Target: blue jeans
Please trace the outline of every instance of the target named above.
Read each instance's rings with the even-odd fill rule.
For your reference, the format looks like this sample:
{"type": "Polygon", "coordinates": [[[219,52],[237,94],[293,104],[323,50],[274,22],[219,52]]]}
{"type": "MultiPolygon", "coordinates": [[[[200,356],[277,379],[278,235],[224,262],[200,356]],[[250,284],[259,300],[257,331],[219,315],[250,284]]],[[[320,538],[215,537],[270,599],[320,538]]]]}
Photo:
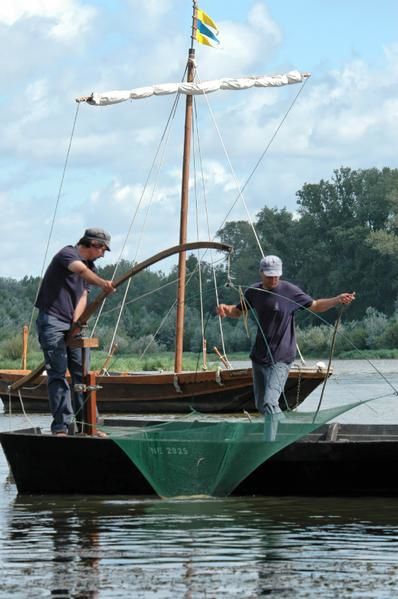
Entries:
{"type": "Polygon", "coordinates": [[[252,370],[255,404],[258,411],[265,416],[264,421],[264,433],[266,441],[275,441],[279,419],[283,418],[279,404],[279,398],[283,391],[289,372],[291,364],[287,364],[279,362],[269,365],[261,365],[252,361],[252,370]]]}
{"type": "Polygon", "coordinates": [[[40,346],[44,354],[46,364],[49,404],[53,419],[51,426],[51,432],[67,432],[69,426],[72,422],[74,413],[78,419],[82,419],[83,398],[82,393],[73,393],[72,399],[70,387],[66,379],[66,372],[68,367],[71,375],[72,385],[82,383],[83,379],[82,366],[82,348],[68,348],[65,341],[71,325],[43,312],[39,312],[36,324],[40,346]]]}

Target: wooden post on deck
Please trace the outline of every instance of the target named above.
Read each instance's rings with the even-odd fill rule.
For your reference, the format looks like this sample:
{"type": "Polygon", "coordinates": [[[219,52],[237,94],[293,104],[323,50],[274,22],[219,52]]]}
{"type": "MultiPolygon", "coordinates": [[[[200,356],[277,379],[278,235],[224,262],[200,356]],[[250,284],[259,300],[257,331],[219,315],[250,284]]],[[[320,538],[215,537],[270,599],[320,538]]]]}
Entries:
{"type": "Polygon", "coordinates": [[[86,433],[92,436],[96,435],[97,415],[97,405],[96,394],[97,390],[96,381],[96,373],[92,371],[88,373],[87,378],[87,384],[88,390],[86,391],[85,414],[85,420],[87,427],[86,433]]]}
{"type": "Polygon", "coordinates": [[[27,366],[27,357],[28,343],[28,339],[29,329],[27,325],[23,325],[22,342],[22,354],[21,365],[21,369],[26,370],[27,366]]]}
{"type": "Polygon", "coordinates": [[[73,389],[83,392],[84,402],[83,414],[81,415],[82,421],[82,425],[81,432],[91,435],[96,435],[96,429],[97,415],[96,394],[97,389],[96,380],[96,372],[89,372],[89,352],[90,348],[96,348],[100,345],[97,338],[84,337],[84,336],[70,339],[69,347],[78,347],[82,349],[82,367],[83,381],[82,385],[77,385],[78,389],[73,389]]]}

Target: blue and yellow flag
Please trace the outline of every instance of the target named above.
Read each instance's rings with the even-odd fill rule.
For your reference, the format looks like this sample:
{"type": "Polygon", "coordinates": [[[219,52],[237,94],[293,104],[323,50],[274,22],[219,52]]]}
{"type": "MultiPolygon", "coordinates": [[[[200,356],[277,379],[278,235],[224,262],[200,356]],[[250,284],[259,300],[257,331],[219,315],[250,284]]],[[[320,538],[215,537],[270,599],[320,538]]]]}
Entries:
{"type": "Polygon", "coordinates": [[[216,34],[220,33],[216,24],[211,18],[210,16],[205,13],[205,12],[198,8],[196,16],[198,20],[202,22],[202,23],[211,27],[214,29],[216,34]]]}
{"type": "Polygon", "coordinates": [[[219,44],[219,41],[216,35],[219,32],[216,23],[212,20],[210,16],[200,9],[197,9],[196,14],[196,25],[195,38],[199,43],[213,47],[217,44],[219,44]],[[209,28],[210,27],[214,29],[215,33],[209,28]]]}

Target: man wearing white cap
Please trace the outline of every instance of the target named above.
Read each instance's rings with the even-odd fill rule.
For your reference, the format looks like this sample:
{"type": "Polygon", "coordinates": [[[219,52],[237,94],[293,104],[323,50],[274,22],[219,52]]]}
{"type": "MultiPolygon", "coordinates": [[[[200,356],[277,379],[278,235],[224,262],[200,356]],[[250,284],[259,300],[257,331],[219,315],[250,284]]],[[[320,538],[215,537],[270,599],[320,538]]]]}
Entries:
{"type": "Polygon", "coordinates": [[[250,354],[252,362],[253,382],[256,407],[261,414],[272,415],[280,412],[279,399],[283,391],[289,372],[290,367],[295,358],[296,352],[296,344],[294,322],[294,315],[297,310],[305,308],[317,313],[324,312],[340,304],[350,304],[355,298],[355,293],[342,293],[334,297],[315,300],[295,285],[285,280],[281,280],[282,270],[282,261],[278,256],[267,255],[260,262],[260,271],[261,281],[253,285],[246,290],[243,301],[236,305],[219,304],[216,312],[222,317],[239,318],[244,310],[253,309],[256,314],[258,328],[256,338],[250,354]]]}
{"type": "Polygon", "coordinates": [[[75,246],[69,245],[61,249],[53,258],[47,269],[41,284],[35,306],[39,309],[36,323],[39,340],[45,358],[50,409],[53,417],[51,428],[53,434],[62,436],[66,435],[74,413],[77,418],[82,406],[82,393],[74,393],[72,399],[69,384],[66,378],[66,370],[70,371],[73,386],[82,382],[82,348],[71,348],[66,345],[66,337],[73,323],[77,321],[86,307],[89,288],[92,284],[109,293],[114,291],[113,283],[96,275],[94,261],[104,256],[105,251],[110,251],[110,235],[102,229],[90,228],[85,231],[83,236],[75,246]]]}

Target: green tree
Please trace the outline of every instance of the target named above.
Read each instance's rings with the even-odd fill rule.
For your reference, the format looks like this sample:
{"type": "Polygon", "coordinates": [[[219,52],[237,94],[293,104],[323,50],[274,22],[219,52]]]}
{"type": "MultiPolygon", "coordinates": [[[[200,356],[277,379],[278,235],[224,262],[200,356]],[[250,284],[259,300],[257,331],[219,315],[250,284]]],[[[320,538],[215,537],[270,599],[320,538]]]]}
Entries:
{"type": "Polygon", "coordinates": [[[307,184],[298,192],[299,218],[296,238],[298,259],[297,279],[307,282],[307,286],[315,297],[330,295],[345,290],[356,290],[358,299],[350,308],[350,314],[353,318],[362,315],[367,307],[371,305],[378,310],[387,314],[392,314],[397,295],[398,279],[398,268],[391,254],[383,253],[375,242],[375,235],[390,225],[392,235],[396,214],[396,203],[394,199],[398,190],[398,169],[371,169],[354,171],[348,168],[342,168],[335,171],[332,181],[322,181],[318,184],[307,184]]]}

